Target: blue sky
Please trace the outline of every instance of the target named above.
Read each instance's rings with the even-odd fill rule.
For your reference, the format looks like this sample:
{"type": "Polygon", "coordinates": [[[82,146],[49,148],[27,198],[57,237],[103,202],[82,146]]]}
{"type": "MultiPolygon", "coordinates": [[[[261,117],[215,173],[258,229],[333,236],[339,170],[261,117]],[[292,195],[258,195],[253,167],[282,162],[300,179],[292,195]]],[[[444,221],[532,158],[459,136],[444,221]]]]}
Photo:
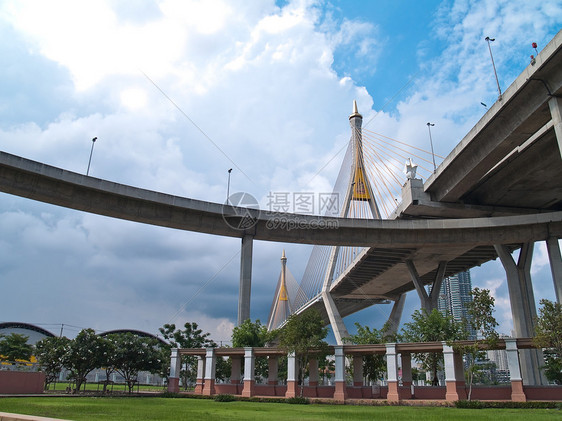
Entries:
{"type": "MultiPolygon", "coordinates": [[[[93,136],[97,136],[90,176],[202,200],[224,202],[228,169],[234,167],[230,191],[248,191],[265,206],[269,192],[330,192],[343,157],[338,152],[349,138],[348,116],[354,99],[371,130],[427,149],[427,120],[435,123],[433,138],[437,154],[446,156],[485,112],[481,102],[491,105],[498,97],[484,36],[496,37],[492,46],[501,85],[505,89],[528,64],[534,41],[542,48],[561,28],[562,8],[557,0],[546,0],[536,4],[524,1],[279,1],[268,0],[142,1],[131,3],[123,1],[2,1],[0,8],[0,150],[85,174],[93,136]],[[173,100],[181,113],[161,92],[173,100]]],[[[69,336],[83,326],[101,330],[131,328],[154,332],[165,323],[196,321],[217,340],[228,340],[236,319],[239,269],[239,240],[171,230],[100,217],[0,194],[0,320],[32,322],[57,332],[63,322],[69,336]]],[[[291,272],[300,280],[311,247],[255,242],[251,317],[266,320],[279,273],[281,252],[285,247],[291,272]]],[[[502,331],[509,333],[511,325],[505,275],[496,261],[473,271],[473,285],[493,289],[502,331]]],[[[533,266],[535,298],[555,298],[544,248],[538,243],[533,266]]],[[[345,320],[350,328],[355,320],[380,327],[391,308],[379,305],[345,320]]],[[[415,292],[409,294],[405,316],[419,305],[415,292]]]]}

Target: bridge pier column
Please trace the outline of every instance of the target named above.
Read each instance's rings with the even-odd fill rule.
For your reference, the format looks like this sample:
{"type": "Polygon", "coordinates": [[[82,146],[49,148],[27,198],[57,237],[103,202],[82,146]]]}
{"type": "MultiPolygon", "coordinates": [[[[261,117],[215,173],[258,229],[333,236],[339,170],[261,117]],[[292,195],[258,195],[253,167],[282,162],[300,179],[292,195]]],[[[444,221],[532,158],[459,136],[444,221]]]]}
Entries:
{"type": "Polygon", "coordinates": [[[349,334],[342,319],[330,293],[327,291],[322,291],[322,295],[324,304],[326,309],[335,338],[338,345],[343,345],[343,338],[348,337],[349,334]]]}
{"type": "Polygon", "coordinates": [[[406,294],[404,292],[394,303],[389,317],[388,319],[389,329],[387,333],[391,334],[395,334],[398,330],[400,324],[401,318],[405,303],[406,298],[406,294]]]}
{"type": "Polygon", "coordinates": [[[552,97],[549,101],[549,106],[553,123],[553,125],[558,144],[560,154],[562,157],[562,98],[556,97],[552,97]]]}
{"type": "Polygon", "coordinates": [[[562,258],[560,250],[559,243],[558,239],[553,237],[549,237],[546,242],[552,275],[557,301],[559,304],[562,299],[562,258]]]}
{"type": "Polygon", "coordinates": [[[447,262],[443,261],[439,263],[436,275],[433,282],[431,293],[428,295],[422,283],[419,275],[413,261],[408,259],[405,262],[409,271],[412,281],[420,298],[421,304],[421,308],[426,310],[429,313],[438,306],[438,299],[446,268],[447,262]]]}
{"type": "MultiPolygon", "coordinates": [[[[495,249],[505,270],[506,274],[511,307],[514,327],[516,337],[533,337],[535,332],[534,328],[535,324],[536,310],[530,272],[534,243],[531,242],[522,244],[517,264],[514,260],[508,248],[504,245],[494,245],[495,249]]],[[[541,350],[535,349],[526,349],[520,351],[521,357],[521,369],[523,376],[523,381],[528,385],[537,385],[546,384],[546,381],[541,374],[540,368],[543,364],[544,359],[541,350]]]]}
{"type": "Polygon", "coordinates": [[[238,316],[237,325],[240,326],[245,320],[250,319],[251,284],[252,268],[253,239],[253,235],[245,234],[242,238],[241,253],[240,276],[239,298],[238,311],[238,316]]]}

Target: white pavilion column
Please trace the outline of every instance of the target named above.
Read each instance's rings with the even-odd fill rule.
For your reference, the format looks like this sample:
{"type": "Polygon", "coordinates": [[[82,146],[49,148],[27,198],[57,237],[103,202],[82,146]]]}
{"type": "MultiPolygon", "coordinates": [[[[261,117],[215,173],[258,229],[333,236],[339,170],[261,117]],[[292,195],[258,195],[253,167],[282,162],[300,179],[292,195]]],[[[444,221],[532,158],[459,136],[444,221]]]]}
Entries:
{"type": "Polygon", "coordinates": [[[335,385],[334,400],[339,401],[345,401],[347,397],[346,383],[345,376],[345,356],[343,346],[339,345],[334,346],[335,358],[335,385]]]}
{"type": "Polygon", "coordinates": [[[290,398],[294,397],[298,395],[297,391],[298,383],[298,362],[294,353],[289,353],[287,357],[287,388],[285,397],[290,398]]]}
{"type": "Polygon", "coordinates": [[[215,394],[216,364],[215,348],[207,348],[206,351],[205,374],[203,392],[204,395],[210,396],[215,394]]]}
{"type": "Polygon", "coordinates": [[[197,356],[197,373],[196,382],[195,393],[198,394],[203,394],[204,381],[205,375],[205,366],[206,358],[202,356],[197,356]]]}
{"type": "Polygon", "coordinates": [[[462,355],[454,351],[452,346],[447,345],[446,342],[442,342],[443,346],[443,351],[445,371],[446,393],[446,401],[455,401],[465,399],[467,398],[465,387],[464,369],[463,366],[462,355]]]}
{"type": "Polygon", "coordinates": [[[242,397],[249,397],[253,396],[254,392],[255,378],[254,380],[255,372],[255,359],[254,352],[252,347],[245,347],[244,366],[244,387],[242,393],[242,397]]]}
{"type": "Polygon", "coordinates": [[[179,379],[181,368],[181,356],[177,348],[172,348],[171,351],[170,374],[168,380],[168,392],[175,393],[179,393],[179,379]]]}
{"type": "Polygon", "coordinates": [[[510,374],[510,378],[512,391],[511,396],[512,401],[519,401],[524,402],[526,401],[526,397],[523,386],[523,380],[521,376],[521,372],[519,355],[516,340],[515,338],[505,338],[508,367],[510,374]]]}
{"type": "Polygon", "coordinates": [[[311,357],[309,360],[309,386],[314,387],[318,386],[319,381],[318,366],[318,359],[315,357],[311,357]]]}
{"type": "Polygon", "coordinates": [[[396,347],[396,343],[387,343],[386,346],[387,375],[388,392],[387,397],[388,402],[398,402],[400,399],[398,385],[398,369],[396,347]]]}

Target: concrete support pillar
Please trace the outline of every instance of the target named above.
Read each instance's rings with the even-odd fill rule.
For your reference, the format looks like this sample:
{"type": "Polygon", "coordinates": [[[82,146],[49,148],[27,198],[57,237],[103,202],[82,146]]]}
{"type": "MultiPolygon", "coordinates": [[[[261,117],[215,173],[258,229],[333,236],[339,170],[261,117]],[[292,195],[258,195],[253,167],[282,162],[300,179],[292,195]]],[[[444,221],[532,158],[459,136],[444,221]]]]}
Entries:
{"type": "Polygon", "coordinates": [[[397,300],[395,300],[390,314],[388,320],[389,329],[388,332],[390,334],[395,334],[398,330],[400,323],[402,314],[406,299],[406,293],[402,293],[397,300]]]}
{"type": "Polygon", "coordinates": [[[211,396],[215,394],[215,378],[216,363],[215,348],[207,348],[206,351],[205,374],[203,390],[203,395],[211,396]]]}
{"type": "Polygon", "coordinates": [[[454,351],[452,347],[443,342],[443,351],[445,371],[446,393],[446,401],[452,401],[467,399],[465,385],[464,370],[463,366],[462,355],[454,351]]]}
{"type": "MultiPolygon", "coordinates": [[[[535,324],[536,310],[530,272],[533,249],[533,243],[526,243],[522,245],[517,264],[514,260],[508,249],[505,245],[494,245],[495,249],[499,257],[506,272],[508,288],[515,332],[516,337],[534,337],[535,332],[534,328],[535,324]]],[[[537,349],[526,349],[521,351],[521,366],[524,383],[530,385],[537,385],[546,384],[541,375],[540,368],[543,364],[543,360],[542,351],[537,349]]]]}
{"type": "Polygon", "coordinates": [[[402,398],[408,399],[412,398],[412,380],[411,357],[411,353],[401,353],[402,380],[402,385],[408,389],[403,390],[403,394],[402,398]]]}
{"type": "Polygon", "coordinates": [[[552,97],[549,101],[549,106],[552,118],[553,125],[558,144],[560,154],[562,155],[562,98],[556,97],[552,97]]]}
{"type": "Polygon", "coordinates": [[[318,358],[314,357],[309,359],[309,386],[314,387],[318,386],[319,381],[318,364],[318,358]]]}
{"type": "Polygon", "coordinates": [[[510,378],[512,391],[511,396],[512,401],[526,402],[526,397],[523,387],[523,381],[521,376],[520,361],[516,341],[516,339],[510,338],[505,339],[507,357],[508,367],[510,374],[510,378]]]}
{"type": "Polygon", "coordinates": [[[238,313],[238,327],[246,320],[250,318],[251,282],[252,270],[253,237],[254,235],[246,234],[242,238],[241,253],[240,276],[239,296],[238,313]]]}
{"type": "Polygon", "coordinates": [[[403,386],[411,387],[412,383],[412,375],[411,358],[411,354],[409,353],[402,353],[401,355],[402,373],[402,382],[403,386]]]}
{"type": "Polygon", "coordinates": [[[353,358],[353,386],[363,386],[363,356],[359,355],[354,355],[353,358]]]}
{"type": "Polygon", "coordinates": [[[551,270],[557,302],[560,303],[562,298],[562,258],[559,245],[559,240],[554,237],[549,237],[546,242],[548,254],[549,257],[551,270]]]}
{"type": "Polygon", "coordinates": [[[330,293],[327,291],[322,291],[322,296],[323,300],[337,344],[339,345],[343,345],[343,339],[349,336],[348,332],[330,293]]]}
{"type": "Polygon", "coordinates": [[[254,353],[252,347],[245,347],[244,366],[244,386],[242,394],[243,397],[249,397],[253,396],[254,392],[255,380],[254,378],[255,374],[255,358],[254,353]]]}
{"type": "Polygon", "coordinates": [[[271,385],[277,385],[278,383],[278,377],[279,357],[277,356],[269,356],[268,359],[268,384],[271,385]]]}
{"type": "Polygon", "coordinates": [[[431,294],[428,295],[415,266],[413,260],[406,260],[405,262],[409,271],[410,275],[420,299],[421,303],[421,308],[426,310],[428,313],[437,308],[438,299],[446,268],[447,262],[443,261],[439,263],[435,277],[432,286],[431,294]]]}
{"type": "Polygon", "coordinates": [[[387,375],[388,392],[387,397],[388,402],[398,402],[400,399],[398,385],[398,369],[396,347],[396,343],[387,343],[386,346],[387,375]]]}
{"type": "Polygon", "coordinates": [[[168,392],[175,393],[179,393],[179,379],[181,368],[181,356],[177,348],[172,348],[171,351],[170,374],[168,380],[168,392]]]}
{"type": "Polygon", "coordinates": [[[334,400],[339,401],[345,401],[347,397],[346,383],[345,376],[345,356],[343,346],[339,345],[334,346],[335,358],[335,385],[334,400]]]}
{"type": "Polygon", "coordinates": [[[232,356],[231,359],[231,368],[230,383],[233,384],[240,384],[241,376],[241,368],[242,358],[238,356],[232,356]]]}
{"type": "Polygon", "coordinates": [[[197,373],[196,382],[195,393],[198,394],[203,394],[204,381],[205,375],[205,366],[206,358],[201,356],[197,356],[197,373]]]}
{"type": "Polygon", "coordinates": [[[287,385],[286,398],[294,397],[298,395],[298,363],[296,357],[294,353],[289,353],[287,359],[287,385]]]}

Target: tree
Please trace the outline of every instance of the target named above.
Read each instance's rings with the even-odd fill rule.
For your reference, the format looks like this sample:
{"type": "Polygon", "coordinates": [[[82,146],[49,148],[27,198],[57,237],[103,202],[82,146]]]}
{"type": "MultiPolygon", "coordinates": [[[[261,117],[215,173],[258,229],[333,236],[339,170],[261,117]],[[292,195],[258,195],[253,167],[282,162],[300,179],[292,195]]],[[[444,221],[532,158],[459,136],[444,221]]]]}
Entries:
{"type": "MultiPolygon", "coordinates": [[[[388,321],[380,330],[375,328],[372,329],[367,326],[363,326],[356,322],[355,325],[357,328],[357,333],[344,339],[345,342],[358,345],[363,344],[380,344],[388,342],[397,342],[396,334],[389,334],[388,321]]],[[[381,378],[382,374],[386,372],[386,363],[384,355],[365,355],[363,358],[363,375],[372,380],[376,380],[381,378]]]]}
{"type": "Polygon", "coordinates": [[[84,329],[78,333],[75,339],[71,340],[68,351],[65,356],[63,365],[70,370],[71,377],[76,383],[76,392],[79,391],[83,383],[85,383],[87,374],[94,369],[102,366],[104,361],[103,348],[103,339],[97,335],[93,329],[84,329]]]}
{"type": "Polygon", "coordinates": [[[35,353],[41,367],[41,370],[46,374],[45,384],[46,391],[51,383],[55,383],[59,374],[63,369],[65,358],[70,346],[70,340],[65,337],[48,337],[37,342],[35,353]]]}
{"type": "MultiPolygon", "coordinates": [[[[234,328],[231,339],[232,339],[232,347],[264,347],[272,338],[272,334],[267,330],[267,326],[261,324],[260,320],[258,319],[254,322],[247,318],[241,325],[234,328]]],[[[255,359],[255,377],[266,377],[268,372],[268,365],[267,358],[263,357],[259,357],[255,359]]]]}
{"type": "MultiPolygon", "coordinates": [[[[468,335],[466,328],[464,323],[455,321],[452,316],[448,315],[444,316],[436,308],[429,312],[424,309],[422,310],[416,310],[412,315],[413,321],[405,324],[402,330],[403,336],[406,341],[415,342],[449,341],[465,339],[468,335]]],[[[414,353],[414,357],[422,363],[423,368],[432,372],[433,376],[432,385],[438,385],[438,381],[437,372],[442,364],[443,358],[442,353],[414,353]]]]}
{"type": "Polygon", "coordinates": [[[473,382],[475,377],[481,370],[486,368],[487,364],[477,364],[478,360],[485,360],[485,352],[481,350],[480,344],[484,344],[489,348],[495,348],[499,337],[494,328],[499,325],[493,315],[495,298],[490,295],[490,291],[486,289],[473,288],[472,294],[472,301],[466,304],[470,325],[481,339],[479,343],[475,343],[471,345],[454,345],[454,349],[462,354],[466,355],[468,365],[467,374],[469,386],[468,399],[470,402],[473,382]]]}
{"type": "Polygon", "coordinates": [[[29,337],[21,334],[13,333],[9,335],[0,335],[0,361],[5,361],[16,362],[16,360],[29,361],[33,352],[33,346],[27,343],[28,338],[29,337]]]}
{"type": "Polygon", "coordinates": [[[115,371],[123,376],[131,394],[134,385],[138,380],[138,373],[141,371],[148,371],[153,373],[159,370],[161,363],[158,341],[153,338],[142,337],[128,332],[127,333],[115,334],[109,335],[107,339],[112,343],[111,349],[113,350],[112,361],[115,371]]]}
{"type": "Polygon", "coordinates": [[[545,348],[545,375],[549,381],[553,381],[558,384],[562,384],[562,304],[553,302],[545,299],[541,299],[540,303],[542,307],[539,310],[539,315],[536,321],[534,344],[539,347],[545,348]]]}
{"type": "MultiPolygon", "coordinates": [[[[159,330],[165,339],[169,341],[172,348],[196,348],[215,347],[218,345],[209,338],[210,333],[204,333],[195,322],[186,322],[183,330],[177,329],[175,324],[166,324],[159,330]]],[[[188,388],[189,383],[195,383],[197,372],[197,357],[193,356],[182,356],[182,369],[180,375],[184,389],[188,388]]]]}
{"type": "MultiPolygon", "coordinates": [[[[279,332],[279,339],[280,347],[284,348],[287,352],[294,353],[300,366],[298,378],[299,384],[303,385],[303,377],[308,365],[309,360],[311,353],[316,353],[322,355],[326,354],[328,345],[323,339],[327,336],[328,330],[319,312],[315,309],[311,308],[300,314],[294,314],[289,317],[285,325],[279,332]]],[[[303,387],[299,393],[303,396],[303,387]]]]}

